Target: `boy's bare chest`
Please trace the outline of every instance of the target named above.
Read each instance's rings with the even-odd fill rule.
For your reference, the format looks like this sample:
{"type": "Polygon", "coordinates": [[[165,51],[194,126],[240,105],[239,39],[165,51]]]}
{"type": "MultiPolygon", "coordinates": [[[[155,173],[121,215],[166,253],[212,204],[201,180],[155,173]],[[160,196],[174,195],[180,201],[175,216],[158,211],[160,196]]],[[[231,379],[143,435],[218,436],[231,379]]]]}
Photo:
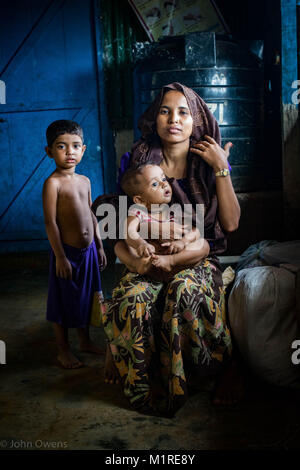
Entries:
{"type": "Polygon", "coordinates": [[[89,198],[89,194],[88,185],[84,182],[82,183],[78,181],[67,181],[62,182],[59,189],[58,200],[58,205],[63,206],[67,205],[69,206],[74,204],[79,205],[84,205],[88,204],[89,198]]]}

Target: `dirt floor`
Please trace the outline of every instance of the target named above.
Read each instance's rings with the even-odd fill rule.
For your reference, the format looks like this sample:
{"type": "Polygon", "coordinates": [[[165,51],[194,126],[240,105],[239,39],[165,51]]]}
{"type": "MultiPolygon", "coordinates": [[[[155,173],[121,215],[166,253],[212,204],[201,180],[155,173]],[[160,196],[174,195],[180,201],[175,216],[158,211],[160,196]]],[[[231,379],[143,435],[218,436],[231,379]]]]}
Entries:
{"type": "MultiPolygon", "coordinates": [[[[300,419],[299,392],[271,387],[248,375],[246,395],[242,403],[232,407],[216,407],[211,404],[211,388],[207,385],[192,395],[186,404],[173,419],[144,416],[130,408],[118,385],[109,385],[104,382],[104,357],[79,353],[76,333],[71,330],[71,339],[74,350],[85,363],[85,367],[75,370],[64,370],[56,363],[56,351],[51,326],[45,319],[45,309],[47,293],[47,256],[42,253],[26,259],[7,255],[1,257],[1,298],[0,339],[6,343],[6,365],[0,365],[0,446],[4,449],[61,449],[76,450],[80,449],[125,450],[214,450],[219,449],[259,450],[300,449],[300,419]]],[[[91,336],[100,345],[105,346],[104,331],[99,328],[91,328],[91,336]]],[[[111,268],[104,273],[104,283],[108,291],[114,283],[115,273],[111,268]]]]}

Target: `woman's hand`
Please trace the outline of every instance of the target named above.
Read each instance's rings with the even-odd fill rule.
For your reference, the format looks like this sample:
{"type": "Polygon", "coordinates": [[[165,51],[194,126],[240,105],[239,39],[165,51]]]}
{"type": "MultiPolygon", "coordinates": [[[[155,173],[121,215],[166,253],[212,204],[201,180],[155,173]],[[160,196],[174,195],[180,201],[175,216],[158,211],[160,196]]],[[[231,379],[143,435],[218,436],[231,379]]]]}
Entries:
{"type": "MultiPolygon", "coordinates": [[[[240,217],[240,207],[232,185],[230,175],[225,178],[216,178],[216,191],[218,202],[218,214],[219,220],[223,228],[227,232],[232,232],[237,230],[240,217]]],[[[216,143],[214,139],[208,136],[204,136],[206,140],[196,144],[191,150],[192,152],[201,156],[213,169],[215,173],[225,168],[228,168],[228,164],[227,159],[229,155],[229,148],[233,145],[231,142],[227,143],[223,149],[216,143]]]]}
{"type": "Polygon", "coordinates": [[[148,243],[145,241],[144,241],[138,246],[137,251],[137,253],[139,257],[145,257],[147,258],[152,255],[151,254],[155,253],[155,248],[152,244],[148,243]]]}
{"type": "Polygon", "coordinates": [[[167,247],[166,252],[167,255],[175,254],[180,252],[186,248],[186,243],[182,240],[174,240],[174,241],[162,243],[161,246],[163,247],[167,247]]]}
{"type": "Polygon", "coordinates": [[[234,145],[229,141],[225,146],[223,150],[212,137],[205,135],[204,140],[196,144],[190,148],[190,151],[196,154],[201,156],[214,170],[214,172],[220,171],[221,169],[228,168],[228,164],[227,160],[229,156],[230,149],[234,145]]]}

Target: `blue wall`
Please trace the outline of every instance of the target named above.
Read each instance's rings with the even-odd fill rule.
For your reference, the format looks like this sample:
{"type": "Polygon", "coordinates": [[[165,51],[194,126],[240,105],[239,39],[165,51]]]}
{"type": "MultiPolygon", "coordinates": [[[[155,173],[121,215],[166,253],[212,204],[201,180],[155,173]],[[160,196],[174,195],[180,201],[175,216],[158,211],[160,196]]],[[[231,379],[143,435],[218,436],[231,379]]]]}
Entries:
{"type": "Polygon", "coordinates": [[[6,84],[6,104],[0,104],[0,162],[1,166],[0,181],[1,186],[0,209],[0,252],[46,249],[48,245],[43,219],[41,194],[43,182],[55,168],[53,162],[45,154],[45,131],[50,122],[57,119],[72,119],[78,121],[84,129],[87,151],[77,171],[91,178],[93,200],[104,192],[110,192],[114,189],[115,171],[115,157],[110,133],[107,127],[101,57],[101,28],[97,3],[93,1],[73,0],[66,1],[60,0],[45,1],[35,0],[12,0],[1,7],[0,28],[0,79],[6,84]]]}

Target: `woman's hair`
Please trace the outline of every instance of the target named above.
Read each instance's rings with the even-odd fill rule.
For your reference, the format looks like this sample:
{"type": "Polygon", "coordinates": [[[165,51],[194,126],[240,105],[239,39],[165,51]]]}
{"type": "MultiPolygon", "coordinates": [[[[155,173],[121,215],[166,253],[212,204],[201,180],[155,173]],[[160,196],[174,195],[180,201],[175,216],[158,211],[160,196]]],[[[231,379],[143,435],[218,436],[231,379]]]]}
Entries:
{"type": "Polygon", "coordinates": [[[84,144],[83,130],[81,126],[76,122],[69,120],[56,120],[49,125],[46,131],[47,144],[49,148],[58,136],[65,134],[71,134],[78,135],[81,139],[84,144]]]}
{"type": "Polygon", "coordinates": [[[138,164],[128,168],[123,175],[120,184],[122,189],[131,199],[139,193],[141,181],[137,177],[142,174],[146,166],[150,166],[157,165],[153,162],[147,162],[145,163],[138,164]]]}

